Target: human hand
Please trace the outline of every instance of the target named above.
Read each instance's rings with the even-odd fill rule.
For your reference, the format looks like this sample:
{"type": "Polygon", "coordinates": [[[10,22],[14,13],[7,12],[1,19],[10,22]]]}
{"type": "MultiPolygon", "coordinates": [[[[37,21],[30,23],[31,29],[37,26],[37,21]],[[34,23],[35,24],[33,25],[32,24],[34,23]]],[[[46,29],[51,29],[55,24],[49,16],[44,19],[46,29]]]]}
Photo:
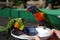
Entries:
{"type": "Polygon", "coordinates": [[[55,29],[54,32],[59,39],[60,39],[60,31],[55,29]]]}
{"type": "Polygon", "coordinates": [[[52,29],[50,32],[51,36],[52,35],[54,34],[54,30],[56,29],[52,29]]]}

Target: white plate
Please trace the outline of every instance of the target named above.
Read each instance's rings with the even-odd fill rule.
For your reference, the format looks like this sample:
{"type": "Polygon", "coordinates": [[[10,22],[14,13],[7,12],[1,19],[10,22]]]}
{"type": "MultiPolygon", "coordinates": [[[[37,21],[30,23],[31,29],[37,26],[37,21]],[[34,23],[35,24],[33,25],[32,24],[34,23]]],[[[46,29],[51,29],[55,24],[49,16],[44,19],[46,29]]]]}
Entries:
{"type": "Polygon", "coordinates": [[[37,28],[36,29],[38,33],[38,36],[43,37],[50,36],[50,30],[51,29],[47,28],[45,30],[43,26],[41,26],[37,28]]]}

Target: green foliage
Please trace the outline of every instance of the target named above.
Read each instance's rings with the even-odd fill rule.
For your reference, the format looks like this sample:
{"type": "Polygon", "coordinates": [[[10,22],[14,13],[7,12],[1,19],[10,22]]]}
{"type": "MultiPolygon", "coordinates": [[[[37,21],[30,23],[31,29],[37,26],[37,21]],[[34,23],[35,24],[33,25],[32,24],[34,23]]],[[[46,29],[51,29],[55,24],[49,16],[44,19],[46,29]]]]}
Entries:
{"type": "Polygon", "coordinates": [[[7,31],[7,27],[1,26],[0,27],[0,32],[5,31],[7,31]]]}

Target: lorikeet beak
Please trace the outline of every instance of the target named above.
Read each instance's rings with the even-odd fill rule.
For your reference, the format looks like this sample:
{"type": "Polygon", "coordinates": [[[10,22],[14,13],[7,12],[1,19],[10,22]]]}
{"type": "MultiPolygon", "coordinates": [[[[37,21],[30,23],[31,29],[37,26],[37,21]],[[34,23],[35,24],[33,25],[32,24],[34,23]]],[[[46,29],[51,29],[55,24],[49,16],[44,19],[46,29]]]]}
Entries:
{"type": "Polygon", "coordinates": [[[29,12],[29,9],[27,7],[26,11],[29,12]]]}

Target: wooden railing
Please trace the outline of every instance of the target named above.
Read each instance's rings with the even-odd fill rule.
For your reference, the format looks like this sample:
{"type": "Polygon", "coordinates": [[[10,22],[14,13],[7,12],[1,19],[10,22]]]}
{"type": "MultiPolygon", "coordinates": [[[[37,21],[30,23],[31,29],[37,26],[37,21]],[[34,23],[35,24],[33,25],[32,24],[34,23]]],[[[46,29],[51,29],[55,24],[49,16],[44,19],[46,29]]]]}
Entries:
{"type": "MultiPolygon", "coordinates": [[[[15,2],[0,2],[0,5],[5,5],[8,6],[13,4],[15,2]]],[[[0,6],[0,7],[1,7],[2,6],[0,6]]]]}

